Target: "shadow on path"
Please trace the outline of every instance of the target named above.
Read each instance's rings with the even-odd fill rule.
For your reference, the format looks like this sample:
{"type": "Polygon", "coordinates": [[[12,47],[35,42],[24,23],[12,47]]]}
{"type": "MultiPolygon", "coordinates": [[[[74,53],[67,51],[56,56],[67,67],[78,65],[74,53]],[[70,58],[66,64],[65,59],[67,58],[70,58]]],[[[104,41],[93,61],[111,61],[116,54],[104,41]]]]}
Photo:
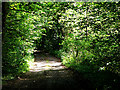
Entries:
{"type": "Polygon", "coordinates": [[[49,55],[50,54],[43,54],[45,55],[40,54],[36,54],[35,57],[35,62],[34,62],[32,67],[31,65],[29,72],[28,72],[21,76],[17,79],[12,81],[8,81],[8,83],[5,87],[4,85],[2,90],[4,90],[15,89],[20,90],[24,88],[26,89],[33,88],[38,88],[42,90],[46,90],[50,89],[54,90],[59,89],[67,89],[71,90],[75,89],[82,90],[87,90],[91,89],[93,90],[93,89],[89,87],[91,87],[90,83],[86,80],[84,80],[81,76],[70,70],[61,64],[60,59],[54,57],[49,55]]]}

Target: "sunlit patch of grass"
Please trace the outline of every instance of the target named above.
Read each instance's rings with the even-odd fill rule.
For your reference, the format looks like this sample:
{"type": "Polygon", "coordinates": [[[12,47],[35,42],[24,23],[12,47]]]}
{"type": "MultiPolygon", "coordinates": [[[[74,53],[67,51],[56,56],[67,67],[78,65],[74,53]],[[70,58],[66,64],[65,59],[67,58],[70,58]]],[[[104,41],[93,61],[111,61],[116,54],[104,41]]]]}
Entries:
{"type": "Polygon", "coordinates": [[[46,67],[52,67],[50,65],[46,65],[46,67]]]}
{"type": "Polygon", "coordinates": [[[30,56],[27,61],[27,62],[29,66],[29,70],[32,66],[33,68],[34,63],[33,65],[34,59],[34,57],[32,56],[30,56]]]}
{"type": "Polygon", "coordinates": [[[46,60],[46,63],[49,63],[49,60],[46,60]]]}
{"type": "Polygon", "coordinates": [[[10,80],[14,79],[13,75],[11,74],[8,75],[3,77],[2,76],[2,80],[10,80]]]}

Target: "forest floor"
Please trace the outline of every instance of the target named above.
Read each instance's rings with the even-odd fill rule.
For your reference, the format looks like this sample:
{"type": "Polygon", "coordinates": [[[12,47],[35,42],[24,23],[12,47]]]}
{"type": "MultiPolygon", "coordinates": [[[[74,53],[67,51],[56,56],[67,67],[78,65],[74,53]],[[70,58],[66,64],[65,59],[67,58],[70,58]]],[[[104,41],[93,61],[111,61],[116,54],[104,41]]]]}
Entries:
{"type": "Polygon", "coordinates": [[[34,66],[31,66],[29,71],[26,73],[22,75],[16,79],[12,80],[8,80],[6,84],[3,85],[2,90],[6,90],[15,89],[20,90],[24,88],[27,89],[34,88],[38,88],[42,90],[46,90],[50,89],[54,90],[59,89],[65,89],[74,90],[72,89],[87,90],[92,89],[92,90],[94,89],[90,88],[91,86],[89,81],[82,79],[84,78],[75,72],[67,68],[63,65],[62,64],[61,60],[48,54],[37,54],[35,55],[35,59],[33,65],[34,66]]]}

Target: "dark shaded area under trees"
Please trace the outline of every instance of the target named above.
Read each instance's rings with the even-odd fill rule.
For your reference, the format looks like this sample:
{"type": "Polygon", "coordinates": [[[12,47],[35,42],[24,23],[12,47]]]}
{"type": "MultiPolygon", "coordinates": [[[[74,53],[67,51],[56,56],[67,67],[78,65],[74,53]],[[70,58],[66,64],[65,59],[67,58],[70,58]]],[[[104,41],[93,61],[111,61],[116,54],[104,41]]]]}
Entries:
{"type": "Polygon", "coordinates": [[[89,80],[93,83],[93,86],[99,90],[118,90],[120,82],[120,74],[119,76],[120,70],[120,2],[101,2],[97,3],[91,2],[93,3],[87,2],[74,2],[76,3],[68,2],[19,2],[21,3],[15,2],[10,2],[8,3],[2,3],[3,9],[2,18],[3,22],[2,41],[2,66],[3,78],[19,76],[22,73],[26,73],[29,69],[29,62],[34,61],[34,53],[36,49],[42,51],[47,52],[61,59],[62,63],[67,67],[71,69],[76,71],[85,78],[89,80]]]}

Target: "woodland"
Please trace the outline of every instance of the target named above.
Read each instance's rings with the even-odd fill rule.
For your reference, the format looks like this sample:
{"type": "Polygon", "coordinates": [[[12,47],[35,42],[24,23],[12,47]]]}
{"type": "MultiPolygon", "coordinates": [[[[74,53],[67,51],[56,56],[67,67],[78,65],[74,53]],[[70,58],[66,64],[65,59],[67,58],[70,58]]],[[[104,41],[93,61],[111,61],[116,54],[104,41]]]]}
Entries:
{"type": "Polygon", "coordinates": [[[91,80],[92,83],[99,88],[103,85],[105,89],[97,89],[100,90],[113,90],[110,88],[115,88],[114,90],[118,90],[117,88],[120,83],[120,2],[7,2],[2,4],[3,11],[2,16],[2,45],[2,75],[3,80],[9,79],[13,79],[13,78],[29,71],[29,67],[32,62],[34,62],[34,53],[38,50],[43,52],[48,53],[56,57],[61,59],[62,64],[84,76],[84,78],[91,80]]]}

